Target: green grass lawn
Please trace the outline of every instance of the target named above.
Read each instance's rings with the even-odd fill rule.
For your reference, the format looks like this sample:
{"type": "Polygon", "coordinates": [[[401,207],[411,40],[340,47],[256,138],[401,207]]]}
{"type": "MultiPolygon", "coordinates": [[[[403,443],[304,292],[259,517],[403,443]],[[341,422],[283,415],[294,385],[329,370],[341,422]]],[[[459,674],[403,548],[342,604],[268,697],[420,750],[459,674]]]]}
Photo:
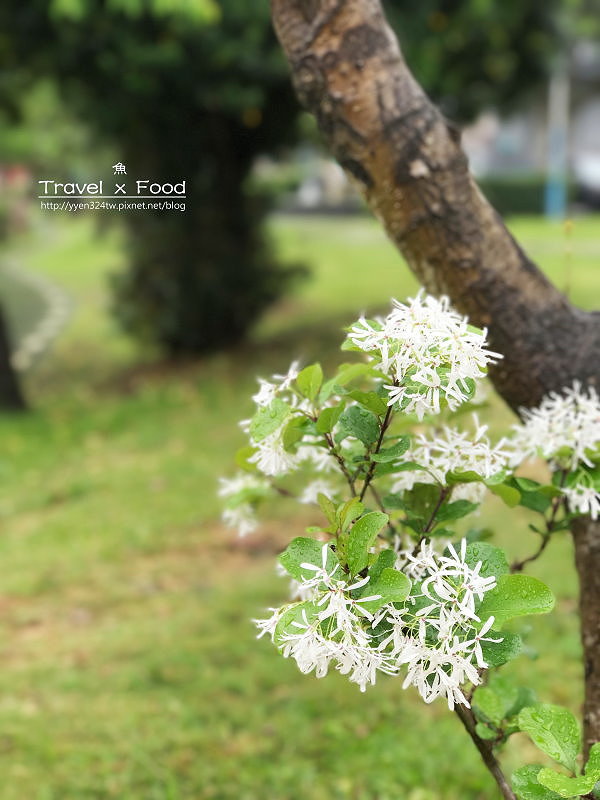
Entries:
{"type": "MultiPolygon", "coordinates": [[[[288,519],[283,505],[256,535],[240,542],[220,525],[214,491],[217,476],[230,470],[232,454],[243,438],[235,422],[249,413],[255,375],[281,370],[296,355],[333,363],[343,326],[362,310],[384,309],[391,294],[401,298],[418,287],[371,219],[276,218],[270,233],[284,260],[309,263],[314,275],[263,319],[252,341],[237,352],[175,367],[161,363],[122,335],[108,314],[107,275],[124,267],[123,242],[118,230],[98,235],[87,217],[50,226],[47,217],[43,226],[8,247],[6,255],[60,283],[72,297],[77,311],[49,355],[26,381],[33,410],[28,416],[0,418],[0,595],[3,668],[0,674],[0,763],[3,800],[175,800],[201,798],[228,800],[493,800],[494,788],[455,720],[440,703],[428,708],[391,678],[363,695],[337,674],[320,681],[301,675],[264,640],[256,642],[249,619],[284,599],[285,587],[273,573],[274,555],[313,518],[288,519]]],[[[541,658],[523,657],[506,668],[539,687],[543,699],[577,706],[581,691],[574,574],[569,539],[562,535],[532,572],[550,582],[559,599],[558,613],[531,621],[528,642],[541,658]]],[[[537,220],[515,220],[513,230],[556,282],[587,308],[600,303],[598,222],[592,219],[575,222],[568,258],[561,227],[537,220]]],[[[532,550],[525,513],[508,516],[495,500],[483,512],[482,524],[495,523],[503,543],[519,556],[532,550]]],[[[524,739],[506,752],[508,766],[534,754],[524,739]]],[[[494,402],[495,419],[509,422],[509,414],[494,402]]]]}

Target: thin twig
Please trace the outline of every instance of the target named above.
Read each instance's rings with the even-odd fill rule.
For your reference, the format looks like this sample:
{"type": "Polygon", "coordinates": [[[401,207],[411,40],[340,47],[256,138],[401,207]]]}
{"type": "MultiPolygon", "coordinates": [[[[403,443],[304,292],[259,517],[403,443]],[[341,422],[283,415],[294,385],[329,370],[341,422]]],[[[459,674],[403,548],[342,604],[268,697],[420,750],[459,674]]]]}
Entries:
{"type": "MultiPolygon", "coordinates": [[[[521,572],[526,565],[538,559],[543,553],[548,545],[555,526],[556,518],[559,510],[564,504],[564,496],[559,495],[552,499],[552,507],[550,517],[545,521],[546,525],[546,530],[541,533],[541,542],[538,548],[533,554],[522,560],[514,562],[511,566],[511,572],[521,572]]],[[[566,479],[567,471],[563,470],[561,474],[561,479],[559,485],[561,489],[566,479]]]]}
{"type": "MultiPolygon", "coordinates": [[[[388,406],[386,412],[375,448],[371,455],[375,455],[379,453],[384,437],[384,435],[391,421],[392,413],[392,406],[388,406]]],[[[362,501],[372,480],[377,463],[376,461],[371,461],[361,492],[359,499],[362,501]]]]}
{"type": "Polygon", "coordinates": [[[472,711],[464,706],[459,704],[455,706],[455,711],[473,742],[477,748],[485,765],[494,778],[505,800],[516,800],[516,797],[509,784],[503,772],[499,763],[493,754],[492,745],[485,740],[479,737],[475,729],[476,723],[475,718],[472,711]]]}
{"type": "Polygon", "coordinates": [[[343,474],[348,482],[352,497],[355,497],[357,494],[352,477],[349,472],[343,459],[335,449],[335,445],[331,436],[329,433],[325,433],[324,438],[331,453],[337,461],[343,474]]]}
{"type": "Polygon", "coordinates": [[[297,499],[297,495],[289,490],[279,486],[272,482],[271,483],[271,488],[276,492],[282,496],[290,498],[297,499]]]}
{"type": "Polygon", "coordinates": [[[440,496],[426,525],[423,531],[423,535],[430,533],[432,528],[434,527],[436,516],[442,505],[449,495],[452,490],[451,487],[443,486],[440,492],[440,496]]]}
{"type": "MultiPolygon", "coordinates": [[[[383,513],[387,513],[386,509],[380,496],[378,492],[372,483],[369,488],[377,505],[383,513]]],[[[392,535],[397,535],[398,531],[395,525],[388,519],[387,527],[392,535]]],[[[387,542],[387,537],[383,536],[382,534],[378,534],[379,538],[384,538],[387,542]]]]}

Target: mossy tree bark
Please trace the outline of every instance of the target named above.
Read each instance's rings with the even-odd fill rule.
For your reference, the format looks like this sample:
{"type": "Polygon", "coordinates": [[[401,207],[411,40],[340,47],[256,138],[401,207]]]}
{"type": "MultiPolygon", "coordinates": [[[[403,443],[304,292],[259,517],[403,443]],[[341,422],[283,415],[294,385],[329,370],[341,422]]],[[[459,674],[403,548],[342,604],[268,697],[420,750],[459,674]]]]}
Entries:
{"type": "MultiPolygon", "coordinates": [[[[456,308],[469,316],[473,323],[489,329],[490,346],[505,356],[490,374],[497,389],[512,409],[535,406],[548,391],[560,389],[577,379],[600,388],[600,313],[576,309],[546,278],[522,250],[477,187],[460,144],[460,133],[434,106],[410,73],[378,0],[271,0],[276,31],[290,62],[293,81],[301,102],[314,114],[333,154],[358,184],[371,207],[419,280],[431,294],[449,294],[456,308]]],[[[573,528],[580,583],[586,681],[585,734],[587,744],[600,740],[600,524],[585,520],[573,528]]]]}

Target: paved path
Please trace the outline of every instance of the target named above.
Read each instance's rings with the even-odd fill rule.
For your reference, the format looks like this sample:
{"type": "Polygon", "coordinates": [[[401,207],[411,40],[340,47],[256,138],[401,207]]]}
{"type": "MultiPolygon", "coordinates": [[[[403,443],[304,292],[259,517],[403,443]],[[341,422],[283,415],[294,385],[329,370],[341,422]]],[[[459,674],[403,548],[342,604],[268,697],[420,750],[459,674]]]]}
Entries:
{"type": "Polygon", "coordinates": [[[6,261],[0,267],[0,271],[7,289],[3,298],[9,322],[14,322],[11,327],[15,344],[11,358],[13,366],[20,371],[27,370],[40,355],[45,352],[67,322],[72,310],[72,303],[66,292],[42,275],[25,269],[18,262],[6,261]],[[21,315],[22,305],[19,295],[23,297],[29,294],[30,298],[28,313],[21,315]],[[12,283],[15,291],[9,290],[12,283]]]}

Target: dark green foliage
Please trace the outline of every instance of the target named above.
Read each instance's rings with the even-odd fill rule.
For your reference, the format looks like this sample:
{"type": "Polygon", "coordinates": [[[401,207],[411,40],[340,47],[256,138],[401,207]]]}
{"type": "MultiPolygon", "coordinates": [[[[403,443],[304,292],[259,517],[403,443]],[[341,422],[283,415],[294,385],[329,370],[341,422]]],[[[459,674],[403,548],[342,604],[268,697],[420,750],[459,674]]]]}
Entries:
{"type": "Polygon", "coordinates": [[[550,60],[557,47],[558,34],[555,19],[556,11],[563,6],[558,0],[527,0],[518,3],[500,2],[493,0],[425,0],[415,3],[404,0],[387,0],[384,4],[392,24],[397,32],[408,63],[425,89],[450,118],[461,122],[471,120],[482,108],[495,107],[509,111],[543,80],[550,60]]]}
{"type": "Polygon", "coordinates": [[[266,208],[260,198],[247,192],[245,184],[255,156],[293,139],[297,107],[288,78],[286,65],[270,27],[268,1],[247,4],[238,0],[221,0],[219,20],[191,17],[182,11],[160,14],[153,3],[105,3],[100,0],[75,0],[58,4],[42,0],[26,4],[10,0],[0,8],[0,29],[7,34],[1,43],[5,60],[13,66],[11,81],[0,87],[2,105],[14,100],[27,78],[53,75],[67,104],[87,122],[102,140],[110,140],[131,174],[160,182],[187,180],[187,212],[131,212],[126,219],[131,235],[130,269],[115,282],[117,314],[127,329],[156,342],[173,354],[200,352],[234,344],[241,339],[260,312],[282,292],[291,273],[278,268],[260,230],[266,208]]]}
{"type": "MultiPolygon", "coordinates": [[[[490,202],[501,215],[532,214],[541,214],[544,209],[544,197],[546,181],[545,176],[540,174],[520,175],[509,175],[487,176],[478,181],[480,187],[490,202]]],[[[575,187],[572,183],[569,187],[569,195],[572,200],[575,195],[575,187]]]]}

